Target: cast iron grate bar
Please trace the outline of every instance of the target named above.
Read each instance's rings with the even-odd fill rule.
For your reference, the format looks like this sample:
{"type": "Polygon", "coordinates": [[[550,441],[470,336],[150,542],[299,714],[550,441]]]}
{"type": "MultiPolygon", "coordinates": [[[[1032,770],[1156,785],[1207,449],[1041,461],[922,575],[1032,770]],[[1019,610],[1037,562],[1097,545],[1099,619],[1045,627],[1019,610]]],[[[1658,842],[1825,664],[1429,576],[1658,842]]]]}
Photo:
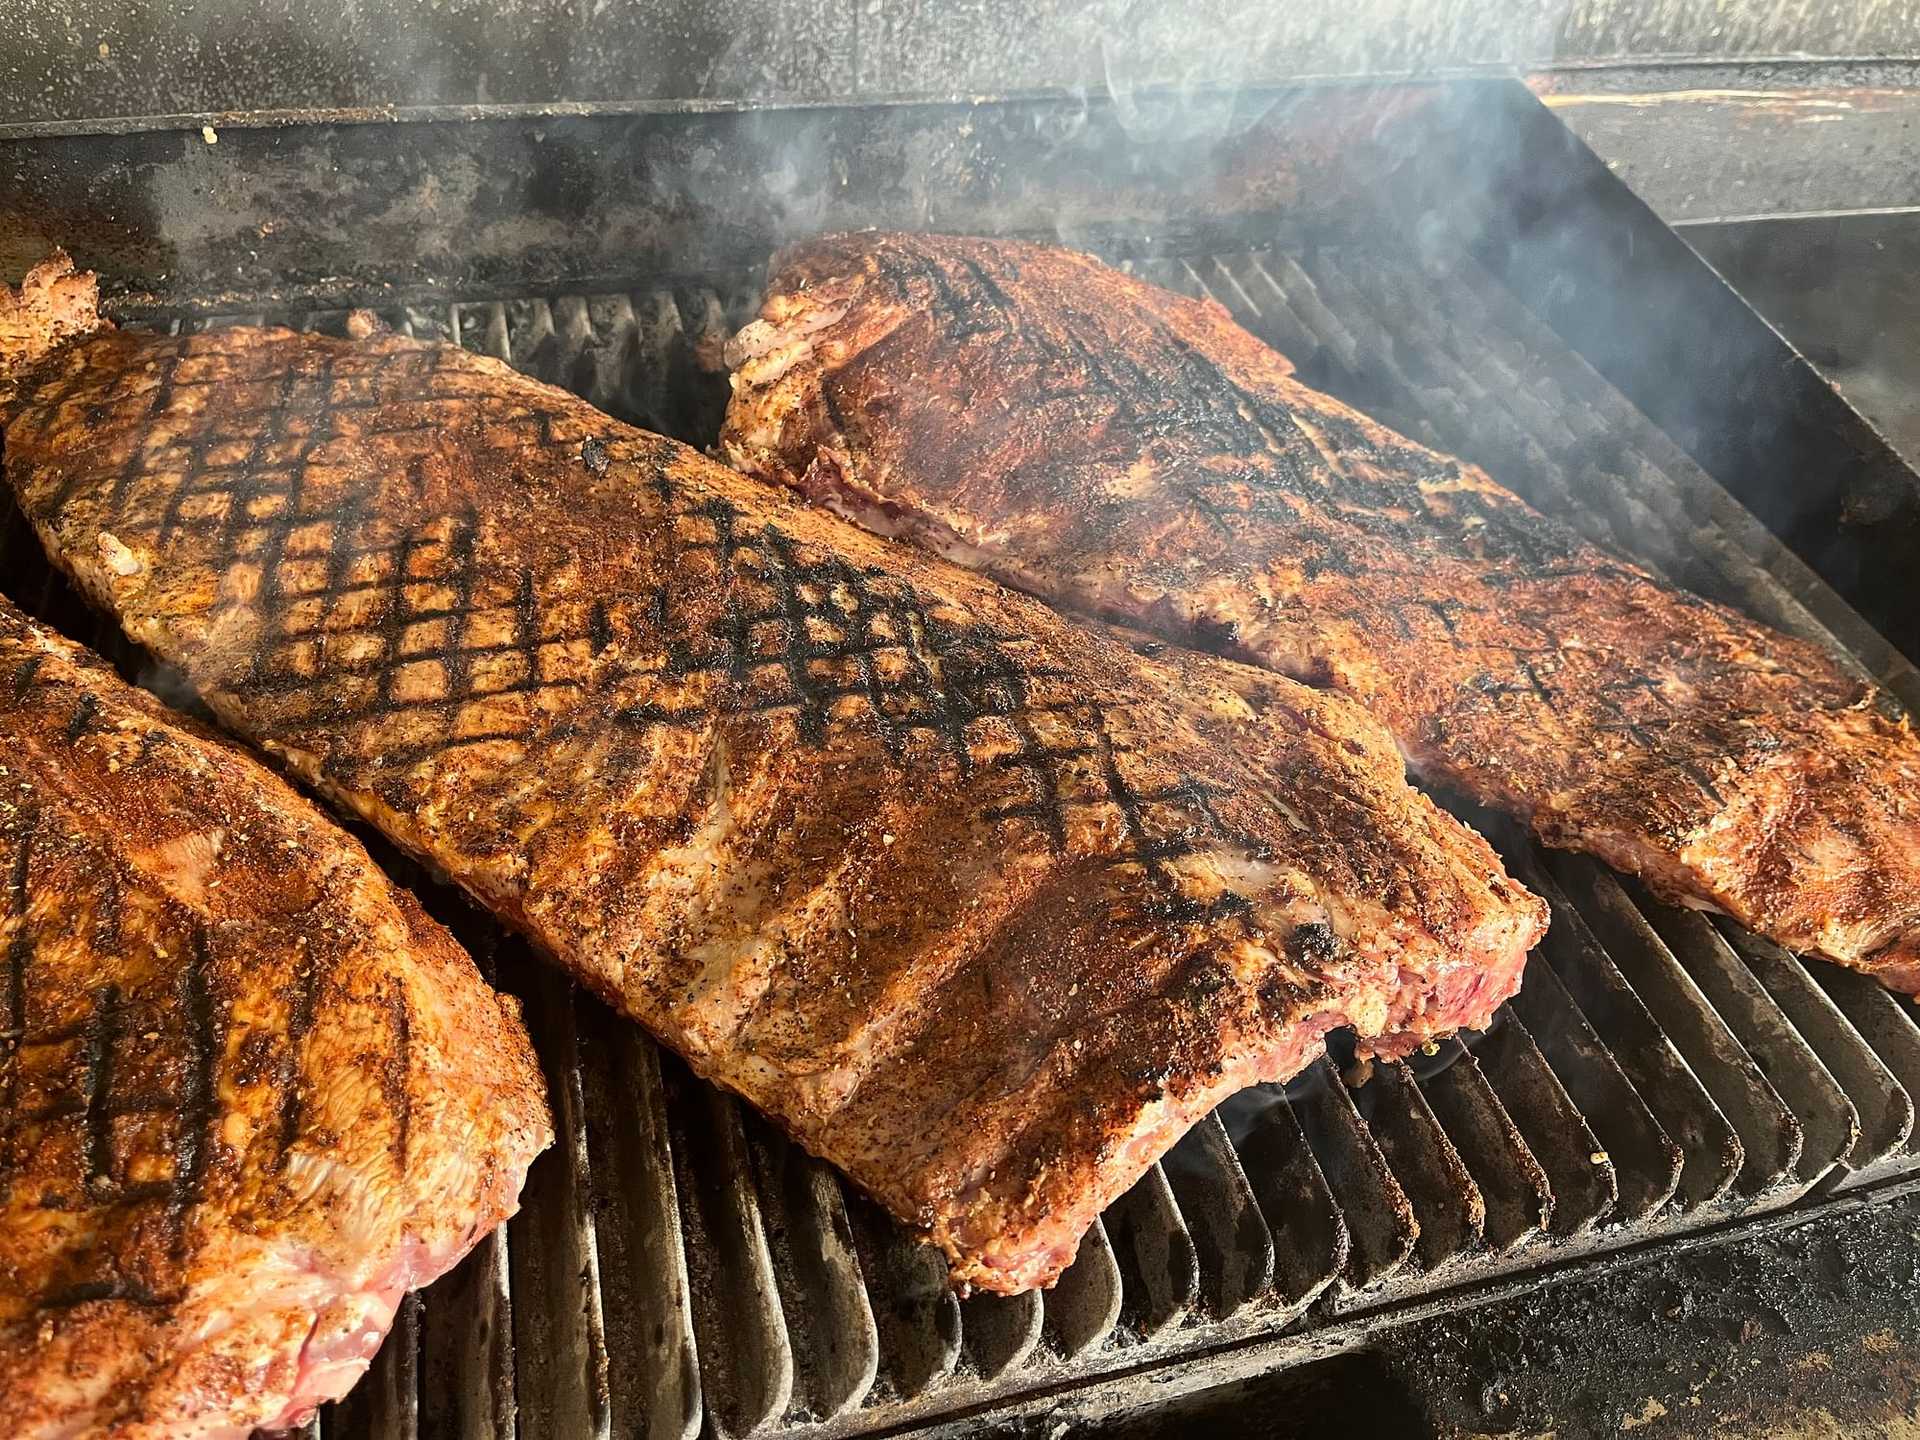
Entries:
{"type": "Polygon", "coordinates": [[[1413,1261],[1430,1272],[1480,1246],[1485,1232],[1486,1206],[1483,1194],[1407,1065],[1375,1065],[1366,1083],[1353,1090],[1352,1099],[1379,1144],[1384,1159],[1394,1174],[1425,1179],[1408,1193],[1417,1227],[1413,1261]]]}

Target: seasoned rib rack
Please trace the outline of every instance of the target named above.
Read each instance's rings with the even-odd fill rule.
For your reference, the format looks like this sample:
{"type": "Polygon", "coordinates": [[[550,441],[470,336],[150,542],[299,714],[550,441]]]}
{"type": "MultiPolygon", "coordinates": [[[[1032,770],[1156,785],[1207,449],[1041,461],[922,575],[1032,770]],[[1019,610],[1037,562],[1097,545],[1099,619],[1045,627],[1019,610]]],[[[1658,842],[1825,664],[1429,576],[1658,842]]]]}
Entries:
{"type": "Polygon", "coordinates": [[[1221,1099],[1252,1083],[1291,1079],[1330,1028],[1351,1026],[1366,1053],[1392,1057],[1490,1019],[1545,925],[1545,905],[1509,879],[1485,840],[1408,787],[1393,742],[1358,706],[1258,670],[1070,625],[1049,608],[861,530],[459,347],[248,328],[172,338],[108,330],[68,343],[23,383],[6,427],[6,478],[58,564],[162,659],[179,665],[226,722],[410,852],[429,859],[576,977],[836,1166],[949,1255],[957,1283],[1009,1294],[1052,1283],[1101,1209],[1221,1099]]]}
{"type": "MultiPolygon", "coordinates": [[[[1488,1037],[1347,1090],[1325,1061],[1290,1096],[1267,1093],[1222,1112],[1113,1208],[1059,1288],[1042,1297],[956,1302],[937,1285],[938,1270],[780,1141],[507,947],[500,973],[522,991],[563,1112],[561,1160],[535,1172],[525,1214],[453,1279],[406,1309],[363,1394],[320,1428],[341,1435],[415,1436],[472,1416],[503,1437],[518,1426],[693,1435],[709,1412],[718,1432],[849,1434],[919,1424],[966,1428],[960,1412],[1089,1414],[1253,1373],[1422,1315],[1434,1290],[1464,1297],[1558,1259],[1616,1249],[1912,1174],[1912,1095],[1920,1093],[1920,1037],[1907,1008],[1860,977],[1813,970],[1699,918],[1663,912],[1584,861],[1552,864],[1519,845],[1508,852],[1555,902],[1554,929],[1522,993],[1488,1037]]],[[[1920,692],[1906,663],[1671,443],[1459,249],[1400,250],[1377,228],[1364,236],[1260,234],[1245,248],[1143,264],[1157,282],[1212,294],[1297,359],[1308,378],[1418,438],[1476,461],[1543,507],[1684,583],[1794,633],[1835,635],[1866,672],[1913,704],[1920,692]]],[[[712,288],[422,306],[394,322],[503,356],[634,419],[704,443],[717,431],[717,390],[696,361],[754,312],[760,277],[741,275],[712,288]]],[[[34,548],[13,531],[0,574],[20,574],[34,548]]],[[[52,587],[42,599],[76,629],[87,615],[52,587]]],[[[477,952],[489,942],[469,915],[462,931],[477,952]]]]}
{"type": "Polygon", "coordinates": [[[15,1436],[224,1437],[301,1421],[360,1377],[405,1291],[442,1275],[513,1211],[529,1163],[552,1139],[534,1060],[515,1005],[484,986],[469,958],[318,809],[248,755],[119,680],[103,662],[0,601],[0,875],[0,1270],[0,1408],[15,1436]]]}
{"type": "Polygon", "coordinates": [[[1357,698],[1390,729],[1417,773],[1521,819],[1548,845],[1597,855],[1675,903],[1707,906],[1790,948],[1865,970],[1900,992],[1920,991],[1920,748],[1887,695],[1863,686],[1827,653],[1662,581],[1524,503],[1477,468],[1412,441],[1296,378],[1290,362],[1211,306],[1141,282],[1074,250],[1000,240],[877,232],[828,236],[776,256],[762,317],[729,342],[733,392],[720,450],[743,469],[789,485],[884,534],[899,534],[1057,603],[1234,655],[1357,698]]]}

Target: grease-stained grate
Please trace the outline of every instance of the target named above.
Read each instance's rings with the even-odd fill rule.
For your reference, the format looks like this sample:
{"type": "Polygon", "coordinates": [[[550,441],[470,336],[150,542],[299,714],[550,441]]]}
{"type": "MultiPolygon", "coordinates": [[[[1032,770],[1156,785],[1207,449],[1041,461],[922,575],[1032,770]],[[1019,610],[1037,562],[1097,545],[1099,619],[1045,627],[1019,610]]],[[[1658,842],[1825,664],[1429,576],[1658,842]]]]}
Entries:
{"type": "MultiPolygon", "coordinates": [[[[955,1432],[1016,1414],[1091,1415],[1281,1362],[1422,1294],[1661,1237],[1913,1171],[1920,1032],[1907,1007],[1863,977],[1799,961],[1720,922],[1660,905],[1592,861],[1543,854],[1498,820],[1474,814],[1553,910],[1553,928],[1493,1031],[1365,1078],[1324,1057],[1291,1087],[1248,1092],[1209,1117],[1106,1214],[1054,1291],[1008,1299],[952,1296],[941,1264],[821,1166],[415,874],[485,964],[522,995],[553,1086],[560,1142],[534,1170],[522,1213],[446,1281],[407,1303],[367,1382],[312,1426],[329,1437],[852,1434],[919,1426],[955,1432]]],[[[1364,243],[1266,246],[1138,266],[1161,284],[1214,296],[1321,384],[1418,438],[1464,455],[1585,534],[1783,629],[1823,642],[1908,704],[1920,703],[1914,670],[1728,495],[1465,254],[1428,235],[1417,252],[1369,235],[1364,243]]],[[[752,314],[752,285],[429,307],[390,316],[397,328],[494,354],[639,423],[703,444],[716,433],[726,391],[717,363],[724,335],[752,314]]],[[[101,640],[99,624],[31,565],[19,525],[0,535],[9,587],[83,637],[101,640]]],[[[836,577],[808,574],[805,584],[856,665],[882,601],[826,602],[836,577]]],[[[732,664],[722,635],[689,662],[732,664]]],[[[768,616],[791,611],[798,592],[769,594],[768,616]]],[[[336,329],[346,317],[314,313],[298,324],[336,329]]]]}

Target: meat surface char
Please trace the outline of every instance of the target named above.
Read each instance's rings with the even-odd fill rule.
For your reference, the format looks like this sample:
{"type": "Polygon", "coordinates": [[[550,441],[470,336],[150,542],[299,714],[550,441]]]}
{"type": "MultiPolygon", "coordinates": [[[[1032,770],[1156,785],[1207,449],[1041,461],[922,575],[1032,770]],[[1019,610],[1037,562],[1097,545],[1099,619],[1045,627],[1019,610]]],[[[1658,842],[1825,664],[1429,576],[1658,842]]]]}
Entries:
{"type": "Polygon", "coordinates": [[[1386,1055],[1486,1019],[1511,991],[1546,915],[1482,840],[1411,789],[1386,734],[1356,706],[1256,669],[1176,651],[1152,658],[958,568],[885,541],[482,357],[387,337],[359,344],[268,329],[171,338],[102,332],[61,349],[31,374],[6,431],[7,476],[53,555],[143,643],[187,672],[223,720],[467,887],[618,1008],[755,1104],[945,1249],[958,1282],[1009,1292],[1052,1282],[1101,1208],[1226,1093],[1297,1071],[1327,1028],[1348,1022],[1386,1055]]]}
{"type": "Polygon", "coordinates": [[[513,1210],[530,1160],[551,1140],[538,1069],[514,1003],[490,990],[450,936],[378,871],[361,846],[261,764],[120,681],[105,664],[0,602],[0,1310],[0,1426],[12,1440],[89,1436],[125,1440],[243,1440],[257,1427],[288,1427],[356,1381],[386,1332],[402,1294],[440,1275],[513,1210]]]}
{"type": "Polygon", "coordinates": [[[1385,724],[1419,773],[1528,821],[1546,844],[1594,853],[1675,902],[1719,910],[1790,948],[1864,969],[1894,988],[1920,993],[1920,744],[1879,693],[1849,678],[1825,652],[1667,584],[1541,515],[1472,466],[1421,447],[1298,381],[1286,360],[1237,326],[1221,306],[1170,294],[1063,249],[953,237],[860,233],[802,245],[777,257],[763,315],[729,346],[735,389],[721,452],[743,471],[789,484],[884,533],[909,538],[1071,609],[1121,619],[1353,695],[1385,724]]]}

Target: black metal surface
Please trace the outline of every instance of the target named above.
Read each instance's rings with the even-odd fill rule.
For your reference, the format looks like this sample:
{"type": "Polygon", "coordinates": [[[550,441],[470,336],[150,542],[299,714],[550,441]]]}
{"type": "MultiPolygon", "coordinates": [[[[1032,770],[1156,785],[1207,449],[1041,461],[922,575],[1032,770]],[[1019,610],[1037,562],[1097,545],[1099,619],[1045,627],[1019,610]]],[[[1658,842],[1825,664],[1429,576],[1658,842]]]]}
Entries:
{"type": "Polygon", "coordinates": [[[1427,1437],[1552,1433],[1564,1440],[1617,1435],[1864,1436],[1901,1434],[1920,1404],[1913,1367],[1920,1336],[1914,1322],[1920,1291],[1914,1236],[1920,1232],[1920,1198],[1910,1194],[1877,1206],[1839,1205],[1805,1220],[1514,1297],[1381,1336],[1373,1345],[1384,1383],[1416,1416],[1400,1434],[1427,1437]]]}
{"type": "MultiPolygon", "coordinates": [[[[1681,237],[1727,279],[1892,441],[1909,463],[1920,464],[1920,308],[1920,287],[1913,283],[1920,255],[1920,180],[1901,199],[1906,208],[1878,213],[1817,214],[1684,226],[1681,237]]],[[[1920,108],[1920,89],[1911,97],[1920,108]]]]}
{"type": "Polygon", "coordinates": [[[1704,6],[1684,0],[1596,0],[1551,11],[1525,0],[1386,7],[1353,6],[1318,0],[1278,7],[1255,0],[980,0],[967,6],[916,0],[873,6],[857,0],[671,0],[645,5],[594,5],[585,0],[506,0],[490,5],[419,6],[400,0],[367,0],[348,9],[214,0],[183,8],[95,1],[57,6],[17,0],[0,10],[9,44],[0,51],[0,115],[39,122],[269,111],[685,101],[928,98],[1111,86],[1122,94],[1148,85],[1269,83],[1317,76],[1452,73],[1470,67],[1632,56],[1856,56],[1911,51],[1910,16],[1899,6],[1816,3],[1704,6]]]}
{"type": "Polygon", "coordinates": [[[1920,1198],[1910,1193],[1865,1205],[1846,1200],[1742,1230],[1512,1291],[1478,1306],[1384,1320],[1333,1355],[1095,1418],[1049,1416],[1007,1425],[997,1434],[1052,1439],[1062,1433],[1125,1440],[1204,1435],[1222,1440],[1314,1440],[1330,1431],[1414,1440],[1481,1440],[1489,1435],[1614,1440],[1623,1433],[1660,1440],[1781,1440],[1785,1437],[1855,1440],[1910,1434],[1920,1403],[1914,1378],[1920,1342],[1912,1317],[1920,1301],[1920,1272],[1911,1261],[1913,1237],[1920,1226],[1920,1198]]]}
{"type": "Polygon", "coordinates": [[[1920,67],[1911,60],[1799,60],[1733,63],[1653,61],[1609,66],[1573,66],[1533,75],[1528,82],[1561,121],[1607,162],[1609,169],[1671,224],[1920,204],[1920,152],[1911,141],[1920,106],[1920,67]]]}
{"type": "Polygon", "coordinates": [[[199,130],[0,139],[0,273],[17,274],[55,244],[106,275],[117,314],[157,304],[241,312],[289,303],[389,303],[407,298],[626,289],[643,280],[697,278],[759,264],[778,242],[833,228],[962,226],[1090,239],[1219,233],[1299,197],[1281,126],[1249,123],[1276,103],[1267,95],[1167,104],[1191,121],[1137,142],[1112,102],[617,114],[408,126],[335,124],[228,130],[210,145],[199,130]]]}
{"type": "Polygon", "coordinates": [[[1920,608],[1911,603],[1911,557],[1920,551],[1920,483],[1880,434],[1575,138],[1515,87],[1460,87],[1440,100],[1439,153],[1402,166],[1385,192],[1411,223],[1439,212],[1463,230],[1478,258],[1521,300],[1867,617],[1885,638],[1909,655],[1920,653],[1920,608]]]}

